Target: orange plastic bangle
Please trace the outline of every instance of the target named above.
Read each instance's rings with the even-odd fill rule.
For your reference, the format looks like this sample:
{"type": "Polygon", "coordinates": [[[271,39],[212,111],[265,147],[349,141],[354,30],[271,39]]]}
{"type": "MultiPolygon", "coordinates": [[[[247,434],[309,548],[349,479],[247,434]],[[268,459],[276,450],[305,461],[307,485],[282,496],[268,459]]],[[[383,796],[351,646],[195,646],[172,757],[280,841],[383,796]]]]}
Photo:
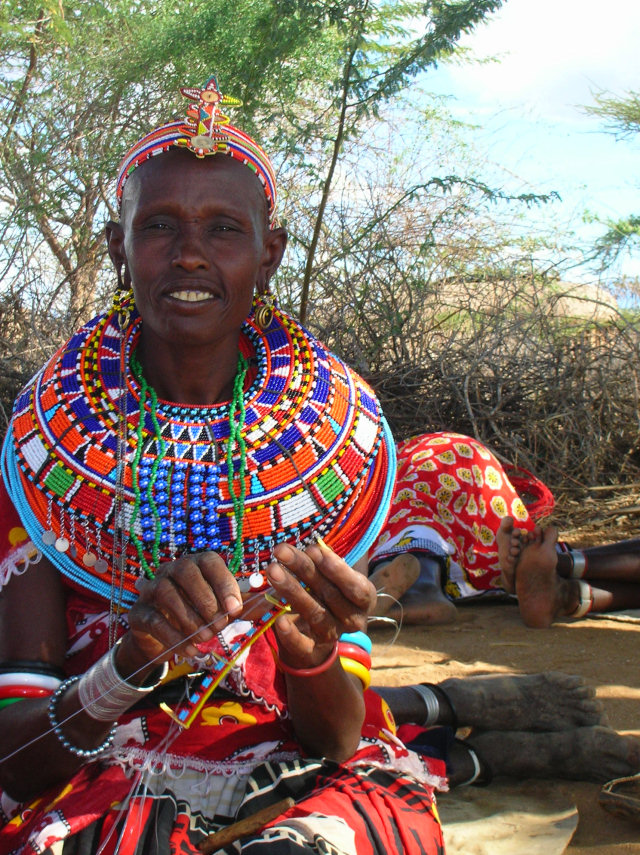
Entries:
{"type": "Polygon", "coordinates": [[[317,666],[309,668],[294,668],[286,664],[279,660],[278,664],[281,670],[286,673],[294,676],[305,677],[315,676],[328,670],[338,658],[338,642],[336,641],[331,652],[326,660],[317,666]]]}

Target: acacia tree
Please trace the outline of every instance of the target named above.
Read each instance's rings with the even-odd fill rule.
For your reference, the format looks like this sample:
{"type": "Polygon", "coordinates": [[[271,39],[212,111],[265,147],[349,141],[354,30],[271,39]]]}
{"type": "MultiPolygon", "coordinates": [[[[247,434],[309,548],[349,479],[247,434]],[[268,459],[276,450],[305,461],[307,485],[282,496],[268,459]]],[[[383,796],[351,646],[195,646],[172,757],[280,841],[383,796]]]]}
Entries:
{"type": "MultiPolygon", "coordinates": [[[[328,203],[345,142],[371,131],[370,120],[378,118],[391,100],[406,90],[418,74],[453,53],[461,35],[470,30],[501,5],[501,0],[433,0],[425,3],[408,0],[388,0],[376,3],[369,0],[355,0],[348,19],[337,22],[339,38],[334,44],[334,71],[324,90],[311,92],[314,108],[310,122],[303,122],[299,113],[293,117],[293,128],[301,140],[314,142],[319,156],[313,162],[308,183],[317,211],[313,228],[305,243],[305,264],[300,289],[298,314],[302,322],[306,321],[312,282],[317,279],[316,256],[328,203]]],[[[307,150],[304,161],[309,162],[307,150]]]]}
{"type": "Polygon", "coordinates": [[[309,72],[305,51],[311,39],[321,38],[328,20],[342,13],[348,4],[271,2],[189,2],[138,0],[133,8],[130,0],[85,0],[80,13],[75,3],[26,1],[6,4],[2,23],[5,36],[0,61],[0,96],[4,114],[0,161],[0,214],[4,236],[4,292],[13,296],[24,288],[25,280],[43,276],[36,289],[45,301],[41,308],[72,326],[93,312],[104,297],[98,285],[104,257],[102,227],[105,217],[112,215],[112,179],[119,157],[141,129],[167,117],[167,104],[173,104],[177,115],[185,112],[177,88],[187,80],[205,81],[214,64],[224,63],[224,87],[246,99],[249,113],[274,91],[268,82],[277,76],[281,88],[293,89],[296,75],[309,72]]]}
{"type": "MultiPolygon", "coordinates": [[[[623,97],[616,97],[603,92],[596,96],[596,104],[586,108],[587,112],[604,120],[605,128],[620,138],[635,138],[640,131],[640,92],[631,90],[623,97]]],[[[633,249],[640,241],[640,215],[631,215],[615,220],[609,219],[604,222],[607,228],[595,244],[595,254],[604,268],[612,265],[624,251],[633,249]]]]}

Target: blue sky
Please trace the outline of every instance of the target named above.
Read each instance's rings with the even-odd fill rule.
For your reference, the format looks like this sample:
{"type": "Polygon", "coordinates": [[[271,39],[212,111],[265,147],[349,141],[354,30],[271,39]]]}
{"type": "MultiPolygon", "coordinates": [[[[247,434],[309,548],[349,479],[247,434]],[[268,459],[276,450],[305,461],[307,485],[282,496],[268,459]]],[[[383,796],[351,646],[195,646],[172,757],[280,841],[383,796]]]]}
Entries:
{"type": "MultiPolygon", "coordinates": [[[[558,191],[563,200],[545,208],[541,215],[546,226],[552,219],[587,241],[601,233],[601,227],[583,223],[583,213],[587,210],[600,217],[617,219],[632,213],[640,214],[640,139],[618,140],[613,134],[604,132],[601,120],[584,114],[582,107],[593,102],[594,93],[604,89],[619,96],[630,90],[640,90],[640,4],[634,0],[610,0],[605,4],[591,0],[506,0],[501,10],[460,43],[479,59],[495,57],[499,62],[444,64],[426,76],[426,89],[453,97],[449,106],[454,115],[481,126],[482,130],[474,133],[474,145],[512,176],[514,190],[558,191]]],[[[640,252],[620,262],[623,275],[640,276],[640,252]]],[[[575,281],[588,281],[595,276],[588,270],[579,268],[572,272],[575,281]]]]}

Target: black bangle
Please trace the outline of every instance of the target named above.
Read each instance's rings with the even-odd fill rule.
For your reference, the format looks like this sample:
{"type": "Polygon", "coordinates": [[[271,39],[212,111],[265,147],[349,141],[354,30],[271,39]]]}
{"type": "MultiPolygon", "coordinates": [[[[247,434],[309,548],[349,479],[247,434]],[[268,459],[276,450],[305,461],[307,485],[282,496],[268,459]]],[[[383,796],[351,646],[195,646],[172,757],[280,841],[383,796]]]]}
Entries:
{"type": "Polygon", "coordinates": [[[109,749],[113,743],[117,727],[115,723],[103,743],[94,749],[84,749],[74,745],[68,740],[62,731],[61,726],[57,719],[57,709],[58,703],[64,692],[67,688],[80,679],[81,675],[77,675],[69,678],[60,684],[60,685],[52,695],[49,702],[48,711],[48,717],[53,732],[61,744],[63,748],[73,755],[86,760],[95,759],[109,749]]]}

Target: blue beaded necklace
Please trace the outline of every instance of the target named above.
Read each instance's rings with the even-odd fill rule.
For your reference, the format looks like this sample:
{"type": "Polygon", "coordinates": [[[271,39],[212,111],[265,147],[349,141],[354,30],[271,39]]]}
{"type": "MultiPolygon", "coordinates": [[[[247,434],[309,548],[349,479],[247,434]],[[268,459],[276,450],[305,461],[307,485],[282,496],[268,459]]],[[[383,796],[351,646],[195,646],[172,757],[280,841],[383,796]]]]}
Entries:
{"type": "MultiPolygon", "coordinates": [[[[157,415],[158,399],[156,392],[146,381],[136,351],[130,354],[131,368],[140,386],[140,414],[136,434],[137,442],[132,464],[134,503],[130,524],[130,533],[144,574],[151,579],[160,561],[160,544],[169,540],[172,554],[186,551],[221,550],[218,513],[220,472],[217,443],[211,424],[207,426],[215,461],[205,466],[178,461],[173,462],[163,459],[168,445],[162,435],[157,415]],[[148,399],[157,453],[154,457],[144,457],[144,414],[148,399]],[[146,558],[145,549],[152,557],[152,565],[146,558]],[[135,528],[139,517],[141,537],[135,528]]],[[[246,494],[246,446],[242,432],[245,418],[244,385],[249,363],[240,352],[229,413],[229,439],[227,445],[227,481],[234,508],[235,542],[228,569],[235,575],[241,567],[243,559],[243,540],[244,505],[246,494]],[[240,451],[237,478],[234,471],[233,458],[234,445],[240,451]],[[235,480],[240,483],[236,491],[235,480]]]]}

